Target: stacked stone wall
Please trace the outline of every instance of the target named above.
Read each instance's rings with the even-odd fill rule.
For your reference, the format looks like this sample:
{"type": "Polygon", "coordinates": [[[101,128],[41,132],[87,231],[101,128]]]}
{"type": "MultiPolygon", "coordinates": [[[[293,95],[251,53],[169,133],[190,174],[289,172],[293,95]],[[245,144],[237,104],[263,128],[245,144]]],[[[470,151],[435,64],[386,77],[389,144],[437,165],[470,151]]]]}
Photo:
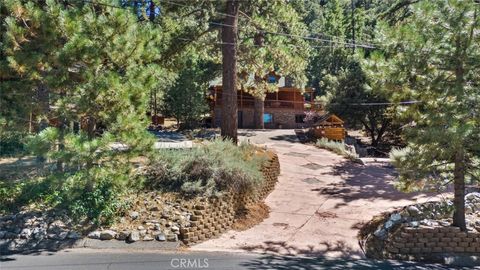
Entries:
{"type": "Polygon", "coordinates": [[[463,232],[457,227],[451,226],[454,208],[452,201],[431,202],[407,206],[401,209],[375,217],[362,228],[359,235],[361,245],[367,257],[378,259],[391,259],[414,260],[443,262],[447,256],[480,256],[480,193],[470,193],[465,196],[465,205],[467,216],[467,231],[463,232]]]}
{"type": "Polygon", "coordinates": [[[235,220],[236,214],[249,206],[257,203],[265,199],[274,188],[280,172],[280,167],[277,154],[273,154],[272,157],[262,169],[264,180],[254,193],[245,194],[245,193],[236,194],[232,193],[219,197],[204,199],[194,207],[193,214],[191,217],[190,227],[180,228],[180,239],[186,244],[192,244],[207,240],[222,233],[231,228],[235,220]]]}

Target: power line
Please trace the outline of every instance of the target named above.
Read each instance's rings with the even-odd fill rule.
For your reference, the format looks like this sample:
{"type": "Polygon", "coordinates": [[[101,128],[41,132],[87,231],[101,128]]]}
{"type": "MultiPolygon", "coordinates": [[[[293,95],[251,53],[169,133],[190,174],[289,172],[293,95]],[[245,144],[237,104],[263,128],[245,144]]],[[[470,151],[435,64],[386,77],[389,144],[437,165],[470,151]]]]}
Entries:
{"type": "MultiPolygon", "coordinates": [[[[375,49],[376,47],[370,44],[351,43],[319,38],[308,36],[304,36],[292,34],[262,30],[265,33],[276,35],[299,38],[307,40],[337,44],[349,46],[358,47],[369,49],[375,49]]],[[[126,7],[111,5],[88,0],[77,0],[87,3],[104,6],[115,8],[125,9],[126,7]]],[[[236,27],[233,25],[208,21],[209,24],[213,25],[229,27],[236,27]]],[[[177,5],[177,6],[190,7],[190,6],[166,0],[161,0],[164,2],[171,3],[177,5]]],[[[226,14],[216,11],[213,12],[217,14],[224,15],[226,14]]],[[[229,16],[234,16],[233,14],[229,16]]],[[[248,19],[252,20],[251,18],[248,19]]]]}

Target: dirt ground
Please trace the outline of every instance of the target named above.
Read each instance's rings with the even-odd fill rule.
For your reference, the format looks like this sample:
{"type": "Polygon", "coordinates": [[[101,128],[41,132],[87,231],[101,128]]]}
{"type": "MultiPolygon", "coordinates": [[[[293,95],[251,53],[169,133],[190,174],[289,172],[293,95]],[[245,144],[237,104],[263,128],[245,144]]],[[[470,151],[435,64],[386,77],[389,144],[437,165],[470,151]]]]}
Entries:
{"type": "Polygon", "coordinates": [[[385,160],[373,159],[365,159],[366,165],[352,163],[339,156],[328,151],[300,143],[293,130],[268,130],[264,131],[240,130],[241,139],[263,145],[278,152],[281,168],[281,173],[275,189],[267,198],[265,202],[270,209],[270,215],[257,225],[244,231],[231,230],[217,238],[193,246],[191,250],[226,251],[248,251],[296,255],[298,254],[309,255],[320,254],[325,256],[361,258],[363,254],[358,244],[356,236],[361,226],[375,215],[393,208],[419,202],[438,199],[438,194],[402,193],[393,187],[394,170],[385,160]]]}

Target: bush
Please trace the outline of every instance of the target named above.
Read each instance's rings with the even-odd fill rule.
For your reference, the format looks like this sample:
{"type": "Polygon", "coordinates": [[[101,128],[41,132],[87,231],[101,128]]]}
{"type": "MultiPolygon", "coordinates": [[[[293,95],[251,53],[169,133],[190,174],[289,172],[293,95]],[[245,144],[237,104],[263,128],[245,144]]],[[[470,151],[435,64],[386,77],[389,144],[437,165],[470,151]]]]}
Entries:
{"type": "Polygon", "coordinates": [[[208,196],[216,195],[227,190],[232,190],[235,192],[250,192],[254,190],[256,186],[263,181],[263,177],[261,173],[261,167],[267,159],[265,154],[260,152],[254,146],[246,144],[236,146],[229,141],[215,140],[208,144],[197,148],[185,150],[162,150],[159,154],[156,159],[146,170],[146,187],[152,189],[156,189],[173,192],[179,192],[189,196],[203,195],[208,196]]]}
{"type": "Polygon", "coordinates": [[[52,208],[65,209],[74,220],[88,219],[98,225],[112,223],[116,217],[124,211],[128,205],[121,197],[124,193],[128,178],[128,170],[121,170],[111,167],[96,167],[89,170],[83,170],[68,174],[53,174],[43,178],[38,178],[25,180],[19,183],[0,183],[0,210],[4,212],[21,210],[20,208],[34,204],[35,208],[52,208]]]}
{"type": "Polygon", "coordinates": [[[26,150],[25,143],[25,139],[27,135],[25,132],[0,130],[0,157],[10,156],[23,155],[26,150]]]}
{"type": "Polygon", "coordinates": [[[347,148],[344,142],[339,142],[331,141],[325,138],[321,138],[323,139],[318,140],[316,144],[317,147],[322,148],[328,150],[345,157],[350,160],[354,161],[358,160],[358,155],[355,153],[350,152],[347,148]]]}

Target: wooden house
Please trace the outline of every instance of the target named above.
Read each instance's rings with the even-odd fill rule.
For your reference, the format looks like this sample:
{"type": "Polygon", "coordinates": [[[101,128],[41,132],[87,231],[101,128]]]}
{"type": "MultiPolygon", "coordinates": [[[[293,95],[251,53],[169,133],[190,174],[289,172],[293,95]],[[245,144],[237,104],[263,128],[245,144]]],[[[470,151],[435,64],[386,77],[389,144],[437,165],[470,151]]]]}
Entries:
{"type": "Polygon", "coordinates": [[[313,124],[311,129],[315,138],[326,138],[330,140],[344,140],[346,136],[346,131],[344,127],[344,121],[337,116],[333,114],[326,114],[322,116],[313,124]]]}
{"type": "MultiPolygon", "coordinates": [[[[266,129],[281,128],[287,129],[296,128],[303,128],[307,126],[304,122],[305,115],[305,111],[312,107],[313,99],[313,88],[308,88],[303,91],[297,88],[288,86],[282,86],[275,92],[267,94],[264,101],[264,125],[266,129]]],[[[245,91],[239,90],[237,93],[238,117],[238,128],[254,128],[254,97],[245,91]]],[[[222,85],[215,85],[210,88],[210,102],[213,126],[218,127],[221,125],[222,91],[222,85]]]]}
{"type": "MultiPolygon", "coordinates": [[[[283,77],[271,72],[263,78],[278,89],[275,92],[267,93],[264,102],[264,127],[268,129],[275,128],[283,128],[287,129],[308,127],[304,121],[305,115],[305,111],[315,108],[314,97],[314,88],[299,89],[293,86],[292,80],[288,77],[283,77]]],[[[237,90],[238,119],[238,128],[254,128],[254,97],[250,94],[248,90],[237,90]]],[[[215,81],[211,82],[210,93],[210,102],[212,121],[213,127],[218,127],[221,125],[222,101],[222,91],[221,80],[220,78],[215,81]]],[[[247,79],[247,84],[255,79],[253,75],[249,75],[247,79]]]]}

